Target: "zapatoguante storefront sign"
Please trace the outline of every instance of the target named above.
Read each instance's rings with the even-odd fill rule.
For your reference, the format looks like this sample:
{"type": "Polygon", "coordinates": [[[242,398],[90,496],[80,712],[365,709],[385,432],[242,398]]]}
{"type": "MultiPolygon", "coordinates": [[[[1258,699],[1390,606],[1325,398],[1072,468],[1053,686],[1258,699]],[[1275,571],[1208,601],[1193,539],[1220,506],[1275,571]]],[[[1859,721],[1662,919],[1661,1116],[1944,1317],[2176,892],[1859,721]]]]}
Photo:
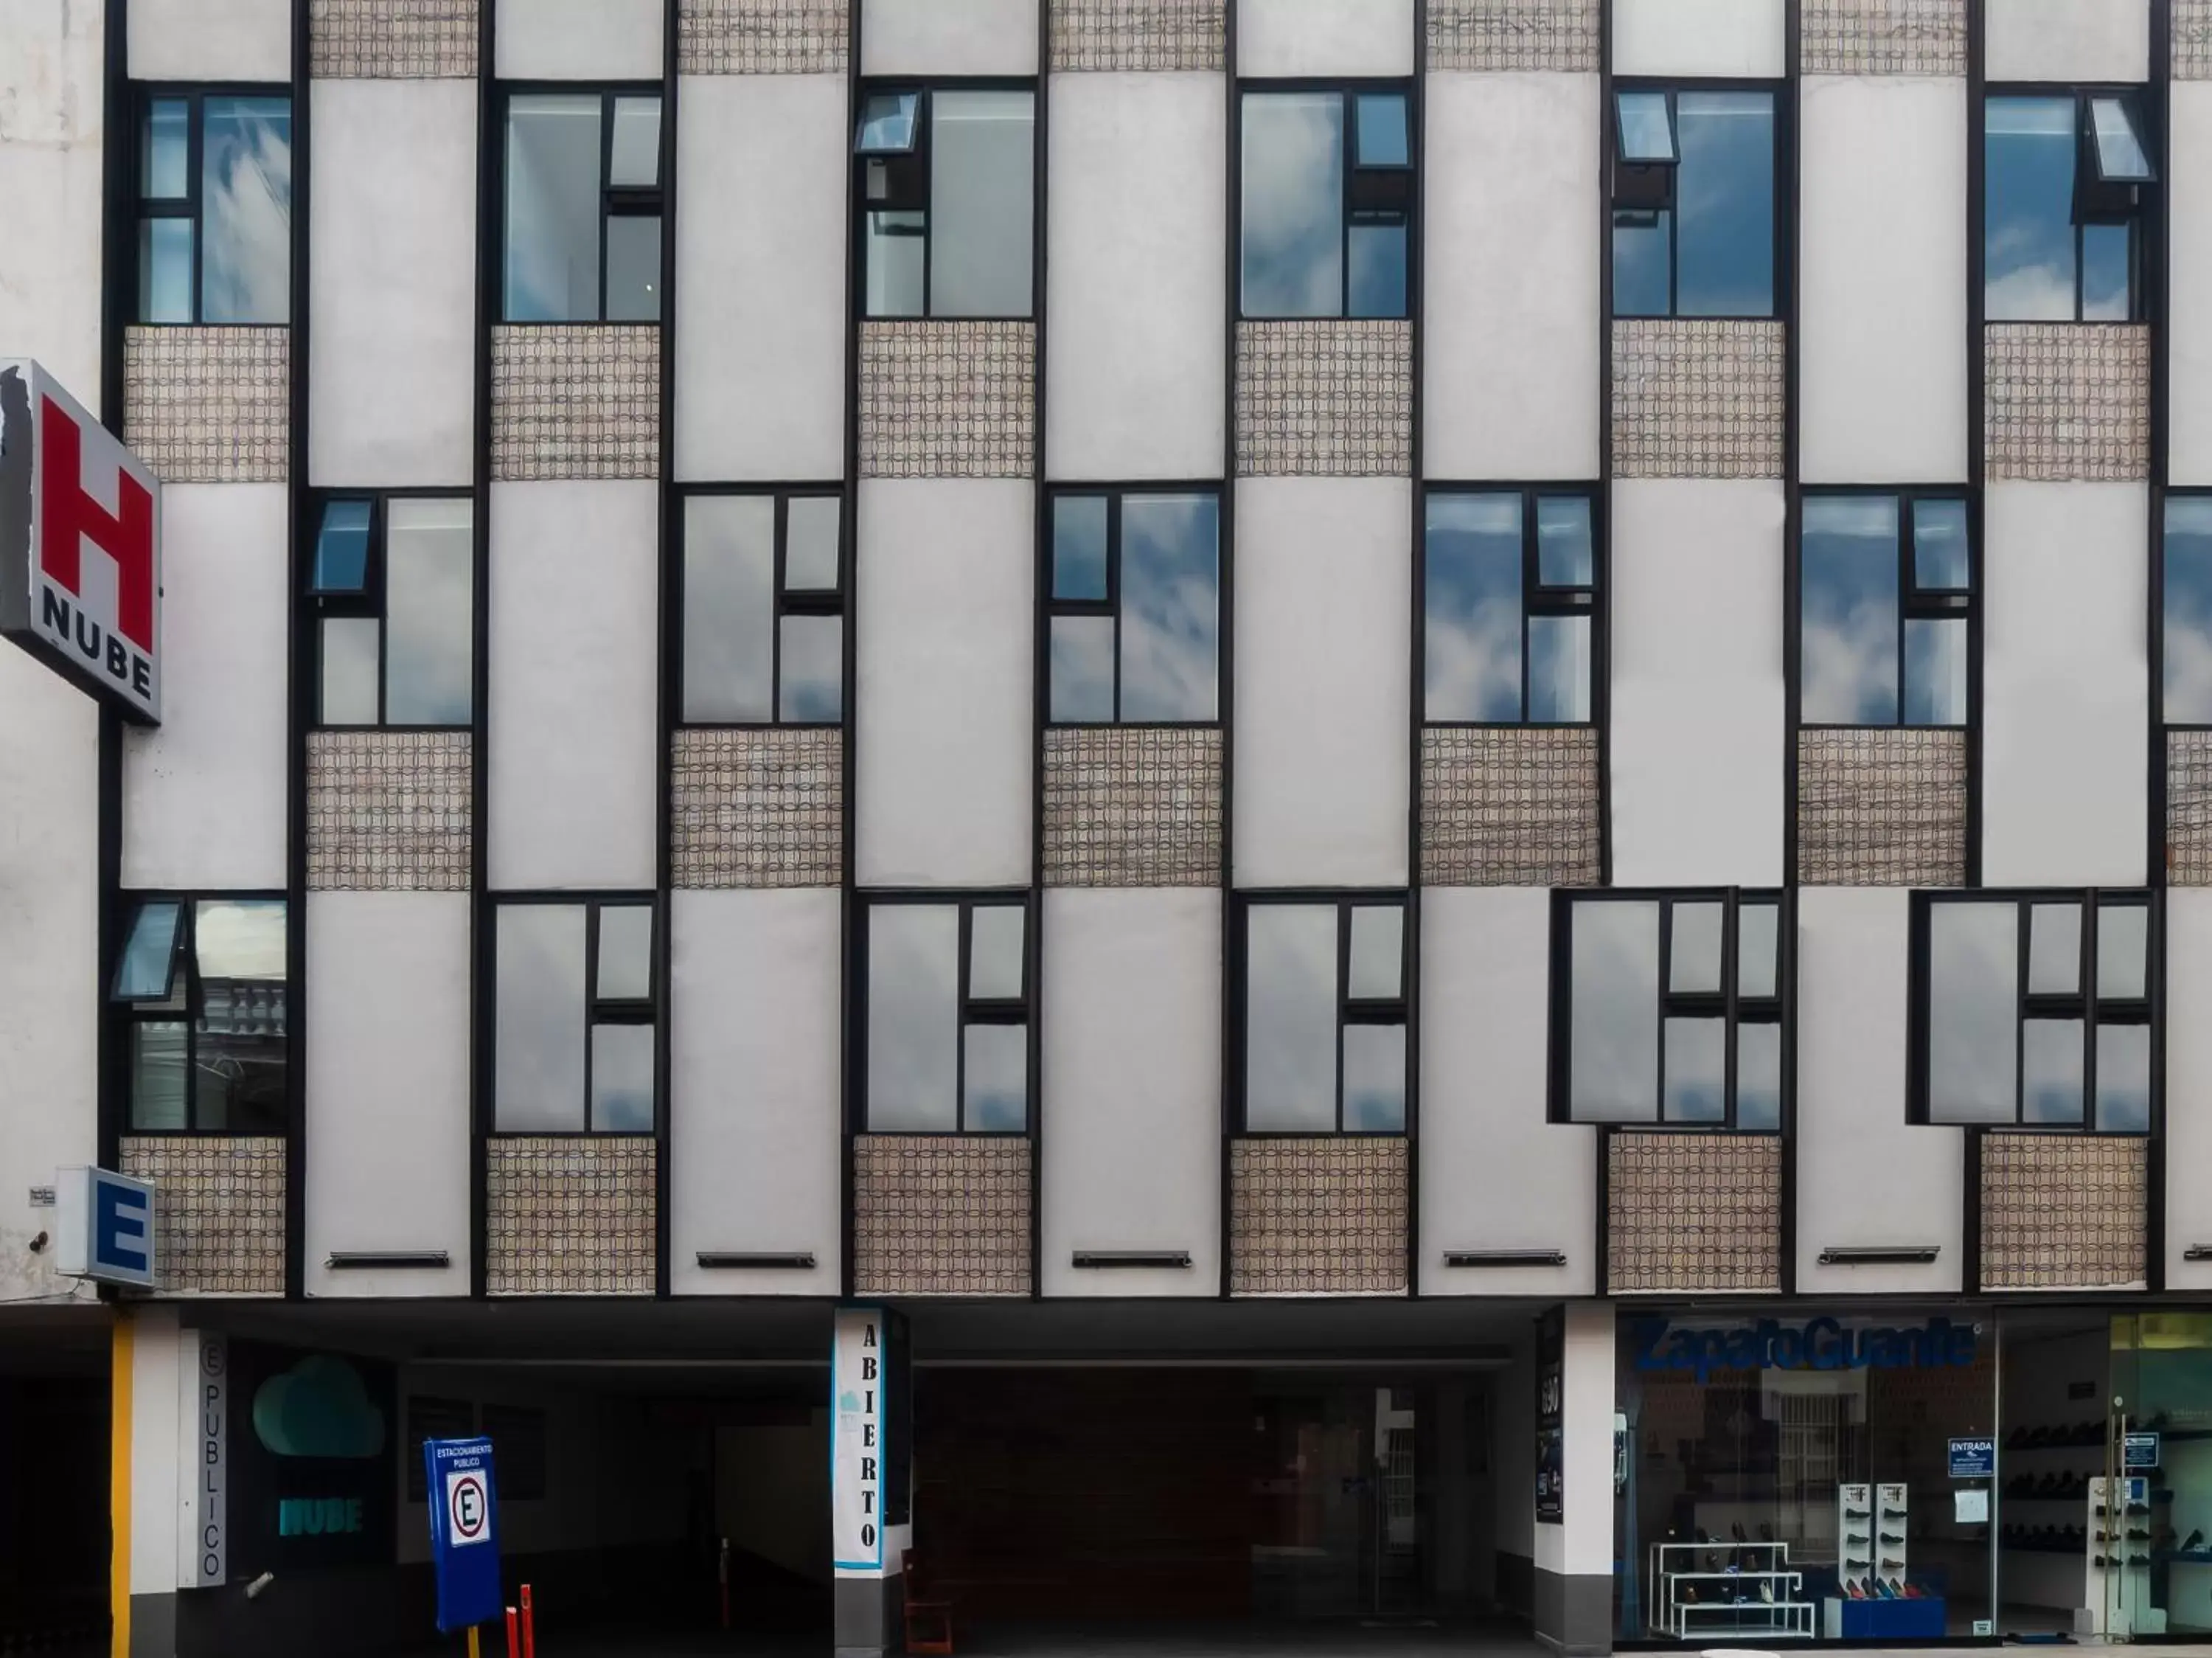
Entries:
{"type": "Polygon", "coordinates": [[[1637,1320],[1628,1326],[1635,1368],[1641,1371],[1690,1370],[1701,1383],[1717,1371],[1771,1368],[1790,1370],[1969,1367],[1975,1362],[1977,1344],[1975,1328],[1938,1317],[1923,1326],[1853,1327],[1825,1315],[1793,1326],[1765,1319],[1751,1325],[1678,1326],[1665,1319],[1637,1320]]]}

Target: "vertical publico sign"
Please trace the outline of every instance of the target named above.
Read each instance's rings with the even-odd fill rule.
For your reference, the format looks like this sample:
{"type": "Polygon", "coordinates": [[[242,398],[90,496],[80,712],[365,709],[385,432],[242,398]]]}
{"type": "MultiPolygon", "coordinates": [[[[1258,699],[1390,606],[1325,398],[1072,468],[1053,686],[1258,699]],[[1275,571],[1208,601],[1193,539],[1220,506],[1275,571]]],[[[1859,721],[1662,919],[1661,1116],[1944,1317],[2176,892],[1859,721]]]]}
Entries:
{"type": "Polygon", "coordinates": [[[205,1588],[227,1582],[227,1430],[228,1404],[228,1350],[226,1338],[203,1332],[198,1339],[195,1436],[197,1440],[194,1568],[188,1580],[205,1588]]]}
{"type": "Polygon", "coordinates": [[[503,1611],[492,1442],[488,1436],[423,1442],[429,1527],[436,1594],[436,1624],[441,1634],[499,1619],[503,1611]]]}
{"type": "Polygon", "coordinates": [[[1564,1522],[1564,1309],[1553,1307],[1538,1320],[1536,1352],[1535,1519],[1541,1523],[1559,1524],[1564,1522]]]}
{"type": "Polygon", "coordinates": [[[832,1355],[831,1440],[834,1565],[839,1576],[879,1576],[899,1570],[885,1533],[908,1524],[905,1457],[910,1429],[908,1405],[908,1368],[904,1328],[899,1316],[883,1308],[847,1306],[836,1310],[832,1355]]]}
{"type": "Polygon", "coordinates": [[[34,362],[24,358],[0,358],[0,632],[138,723],[158,724],[161,707],[161,613],[160,484],[152,470],[109,433],[34,362]]]}

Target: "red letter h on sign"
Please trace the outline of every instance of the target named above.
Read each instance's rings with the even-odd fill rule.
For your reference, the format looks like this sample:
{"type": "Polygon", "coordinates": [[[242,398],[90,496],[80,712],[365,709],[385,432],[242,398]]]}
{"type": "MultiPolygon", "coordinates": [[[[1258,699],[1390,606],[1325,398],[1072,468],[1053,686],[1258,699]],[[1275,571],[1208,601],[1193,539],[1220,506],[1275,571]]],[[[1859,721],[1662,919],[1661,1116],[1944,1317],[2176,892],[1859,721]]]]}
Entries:
{"type": "Polygon", "coordinates": [[[83,487],[81,434],[76,423],[50,399],[43,399],[40,432],[41,451],[40,560],[43,571],[82,601],[81,556],[82,539],[89,539],[113,560],[118,569],[118,613],[114,629],[150,655],[155,648],[154,514],[150,493],[126,472],[117,472],[117,495],[121,515],[111,515],[83,487]]]}

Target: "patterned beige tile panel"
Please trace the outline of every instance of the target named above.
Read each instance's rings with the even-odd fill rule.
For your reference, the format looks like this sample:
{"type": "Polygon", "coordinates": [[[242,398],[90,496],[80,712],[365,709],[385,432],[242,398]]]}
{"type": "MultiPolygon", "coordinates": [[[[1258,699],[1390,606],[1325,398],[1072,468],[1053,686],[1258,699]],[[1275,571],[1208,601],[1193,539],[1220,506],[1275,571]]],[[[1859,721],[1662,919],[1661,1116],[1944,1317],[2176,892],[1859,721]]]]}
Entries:
{"type": "Polygon", "coordinates": [[[846,0],[678,0],[678,70],[682,75],[787,74],[842,73],[847,69],[849,19],[846,0]]]}
{"type": "Polygon", "coordinates": [[[1783,1139],[1777,1135],[1624,1131],[1608,1136],[1607,1294],[1775,1291],[1780,1289],[1783,1139]]]}
{"type": "Polygon", "coordinates": [[[312,0],[310,15],[311,74],[325,78],[473,78],[477,73],[480,21],[479,0],[312,0]]]}
{"type": "Polygon", "coordinates": [[[672,738],[672,884],[679,888],[821,887],[837,885],[841,878],[843,825],[843,735],[839,729],[811,727],[678,730],[672,738]]]}
{"type": "Polygon", "coordinates": [[[1431,886],[1595,886],[1601,879],[1601,795],[1595,728],[1527,727],[1523,728],[1425,728],[1422,733],[1421,882],[1431,886]]]}
{"type": "Polygon", "coordinates": [[[1027,321],[864,321],[860,344],[860,475],[885,478],[1031,477],[1035,466],[1035,326],[1027,321]]]}
{"type": "Polygon", "coordinates": [[[1408,476],[1411,464],[1411,324],[1402,320],[1240,321],[1237,326],[1236,470],[1242,476],[1408,476]]]}
{"type": "Polygon", "coordinates": [[[855,1293],[906,1295],[1027,1295],[1031,1290],[1032,1146],[1026,1137],[969,1135],[862,1135],[854,1140],[854,1241],[855,1293]]]}
{"type": "Polygon", "coordinates": [[[155,1184],[155,1274],[161,1295],[282,1295],[285,1291],[287,1144],[281,1137],[126,1136],[120,1143],[120,1173],[155,1184]]]}
{"type": "Polygon", "coordinates": [[[1990,1133],[1982,1137],[1980,1286],[1986,1289],[2065,1289],[2140,1286],[2146,1279],[2148,1140],[2069,1133],[1990,1133]]]}
{"type": "Polygon", "coordinates": [[[488,1293],[499,1295],[651,1295],[656,1289],[657,1144],[650,1136],[577,1136],[570,1137],[494,1137],[486,1143],[486,1284],[488,1293]]]}
{"type": "Polygon", "coordinates": [[[1224,62],[1224,0],[1052,0],[1049,68],[1055,71],[1221,70],[1224,62]]]}
{"type": "Polygon", "coordinates": [[[1969,794],[1966,733],[1954,728],[1808,728],[1797,739],[1797,825],[1799,880],[1807,885],[1954,887],[1965,883],[1969,794]]]}
{"type": "Polygon", "coordinates": [[[2169,883],[2179,886],[2212,886],[2212,730],[2173,729],[2166,732],[2166,864],[2169,883]]]}
{"type": "Polygon", "coordinates": [[[1779,479],[1784,471],[1787,330],[1779,320],[1616,320],[1613,324],[1613,448],[1615,474],[1622,478],[1779,479]]]}
{"type": "Polygon", "coordinates": [[[659,469],[661,330],[658,325],[563,324],[494,326],[491,357],[492,478],[496,480],[609,479],[655,479],[659,469]]]}
{"type": "Polygon", "coordinates": [[[2150,332],[2148,325],[1994,323],[1985,326],[1985,463],[1990,480],[2066,481],[2144,481],[2148,477],[2150,332]]]}
{"type": "Polygon", "coordinates": [[[1429,70],[1552,71],[1595,73],[1599,67],[1600,0],[1429,0],[1426,14],[1426,59],[1429,70]]]}
{"type": "Polygon", "coordinates": [[[1043,883],[1048,886],[1131,887],[1218,885],[1223,826],[1222,734],[1218,728],[1121,726],[1047,728],[1043,759],[1043,883]]]}
{"type": "Polygon", "coordinates": [[[1235,1295],[1403,1295],[1408,1288],[1410,1143],[1398,1137],[1326,1136],[1238,1139],[1231,1147],[1231,1285],[1235,1295]]]}
{"type": "Polygon", "coordinates": [[[125,344],[124,429],[126,443],[167,483],[284,481],[289,478],[290,329],[283,326],[132,326],[126,329],[125,344]]]}
{"type": "Polygon", "coordinates": [[[311,731],[307,735],[307,886],[318,890],[465,891],[470,887],[472,848],[471,737],[469,732],[311,731]]]}
{"type": "Polygon", "coordinates": [[[2175,80],[2212,80],[2212,0],[2172,0],[2171,27],[2172,73],[2175,80]]]}
{"type": "Polygon", "coordinates": [[[1802,0],[1800,61],[1806,74],[1870,76],[1965,76],[1966,66],[1966,0],[1802,0]]]}

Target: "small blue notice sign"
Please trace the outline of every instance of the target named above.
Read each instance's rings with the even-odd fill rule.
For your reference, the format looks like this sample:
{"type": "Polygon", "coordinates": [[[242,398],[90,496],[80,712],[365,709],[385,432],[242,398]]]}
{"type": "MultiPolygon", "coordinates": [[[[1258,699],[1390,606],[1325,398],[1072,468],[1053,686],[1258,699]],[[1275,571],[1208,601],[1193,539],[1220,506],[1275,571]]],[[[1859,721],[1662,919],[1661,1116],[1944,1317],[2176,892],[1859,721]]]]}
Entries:
{"type": "Polygon", "coordinates": [[[2155,1432],[2136,1432],[2125,1435],[2124,1442],[2124,1468],[2130,1472],[2155,1471],[2160,1464],[2160,1435],[2155,1432]]]}
{"type": "Polygon", "coordinates": [[[1996,1442],[1993,1436],[1950,1438],[1948,1442],[1949,1477],[1954,1479],[1993,1478],[1995,1474],[1996,1442]]]}
{"type": "Polygon", "coordinates": [[[423,1442],[433,1561],[435,1570],[438,1628],[442,1634],[501,1618],[503,1613],[501,1570],[497,1538],[492,1441],[487,1436],[423,1442]]]}

